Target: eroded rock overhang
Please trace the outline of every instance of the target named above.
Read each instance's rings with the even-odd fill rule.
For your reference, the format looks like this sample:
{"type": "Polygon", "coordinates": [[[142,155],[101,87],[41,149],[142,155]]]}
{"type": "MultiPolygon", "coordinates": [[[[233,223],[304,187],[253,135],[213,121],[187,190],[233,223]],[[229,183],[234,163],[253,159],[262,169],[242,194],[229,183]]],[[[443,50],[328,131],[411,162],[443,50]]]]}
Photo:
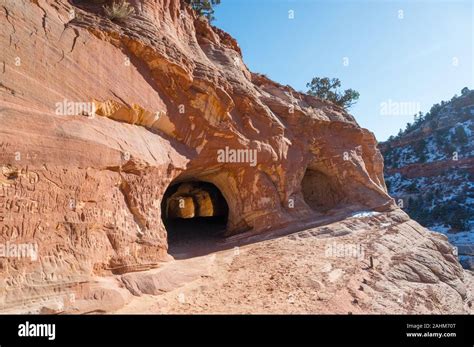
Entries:
{"type": "Polygon", "coordinates": [[[372,133],[359,127],[351,115],[333,104],[299,93],[248,70],[235,40],[197,17],[179,0],[134,2],[140,14],[123,23],[111,22],[100,13],[100,6],[62,0],[21,2],[6,0],[7,11],[0,14],[9,25],[3,26],[0,41],[3,57],[0,125],[2,153],[0,183],[2,242],[38,243],[41,262],[30,262],[26,259],[8,260],[3,265],[9,284],[2,290],[15,290],[23,280],[29,283],[16,299],[35,297],[34,276],[48,277],[49,284],[62,283],[81,284],[92,276],[141,270],[153,267],[167,258],[167,232],[163,222],[161,207],[166,190],[177,181],[204,181],[217,187],[228,204],[227,236],[246,232],[259,233],[289,225],[302,226],[332,211],[383,208],[390,204],[382,174],[382,160],[372,133]],[[74,112],[78,104],[89,103],[94,113],[74,112]]]}

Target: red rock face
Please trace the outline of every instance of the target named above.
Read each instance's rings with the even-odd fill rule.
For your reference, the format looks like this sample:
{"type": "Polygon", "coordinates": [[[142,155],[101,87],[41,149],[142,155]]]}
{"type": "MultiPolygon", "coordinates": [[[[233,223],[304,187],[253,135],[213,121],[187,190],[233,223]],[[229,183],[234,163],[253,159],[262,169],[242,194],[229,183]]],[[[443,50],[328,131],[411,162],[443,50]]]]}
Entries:
{"type": "Polygon", "coordinates": [[[161,217],[162,198],[167,188],[174,183],[193,181],[210,182],[219,189],[228,204],[227,236],[244,232],[258,233],[287,226],[302,227],[316,221],[327,213],[365,209],[386,209],[391,203],[383,179],[383,162],[372,133],[359,127],[353,117],[335,105],[295,91],[249,71],[244,63],[237,43],[232,37],[195,16],[190,9],[178,0],[135,1],[136,14],[123,22],[113,22],[104,17],[100,6],[77,0],[74,5],[65,0],[31,1],[2,0],[0,47],[0,242],[37,245],[39,262],[23,257],[1,259],[2,297],[7,308],[37,296],[45,297],[57,287],[79,288],[93,276],[148,269],[167,259],[167,233],[161,217]]]}

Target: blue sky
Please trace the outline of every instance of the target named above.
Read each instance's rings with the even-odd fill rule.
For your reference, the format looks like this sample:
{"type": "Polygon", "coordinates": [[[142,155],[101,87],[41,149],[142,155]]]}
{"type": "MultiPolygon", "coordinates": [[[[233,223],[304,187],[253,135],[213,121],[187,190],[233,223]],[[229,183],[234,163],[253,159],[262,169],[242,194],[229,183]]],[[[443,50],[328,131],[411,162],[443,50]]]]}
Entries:
{"type": "Polygon", "coordinates": [[[360,100],[350,110],[360,125],[373,131],[379,141],[385,140],[413,119],[413,114],[383,111],[382,105],[395,104],[427,112],[434,103],[450,99],[464,87],[474,88],[474,56],[473,29],[474,13],[472,0],[409,0],[395,1],[373,0],[221,0],[222,4],[216,7],[216,20],[213,24],[225,30],[237,39],[242,49],[245,63],[252,71],[264,73],[277,82],[290,85],[297,90],[306,90],[306,84],[313,77],[336,77],[341,80],[343,89],[352,88],[360,92],[360,100]],[[294,19],[289,18],[290,10],[294,11],[294,19]]]}

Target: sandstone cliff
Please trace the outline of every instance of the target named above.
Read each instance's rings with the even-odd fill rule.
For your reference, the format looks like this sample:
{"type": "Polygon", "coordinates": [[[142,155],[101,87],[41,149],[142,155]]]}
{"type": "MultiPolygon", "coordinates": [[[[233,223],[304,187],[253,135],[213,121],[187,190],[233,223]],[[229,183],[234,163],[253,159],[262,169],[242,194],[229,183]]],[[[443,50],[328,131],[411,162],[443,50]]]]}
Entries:
{"type": "MultiPolygon", "coordinates": [[[[104,16],[101,6],[88,1],[44,0],[0,0],[1,31],[0,42],[0,241],[7,245],[37,245],[37,257],[17,257],[12,255],[0,258],[0,303],[4,311],[66,310],[75,312],[112,311],[125,304],[129,293],[140,295],[136,282],[141,278],[128,273],[149,270],[168,260],[168,236],[162,214],[178,215],[170,205],[175,197],[196,205],[180,217],[213,214],[218,200],[203,184],[212,184],[227,202],[225,234],[230,242],[267,235],[270,230],[294,231],[345,218],[360,210],[378,210],[391,219],[390,210],[399,215],[386,191],[383,176],[383,162],[372,133],[359,127],[353,117],[333,104],[302,94],[249,71],[245,65],[238,45],[233,38],[199,18],[180,0],[155,0],[131,1],[136,13],[123,22],[111,21],[104,16]],[[242,150],[256,154],[256,161],[218,160],[221,150],[242,150]],[[181,183],[195,182],[191,188],[183,189],[181,183]]],[[[470,280],[450,254],[452,250],[443,237],[432,237],[419,226],[412,229],[409,223],[403,237],[395,227],[387,234],[387,266],[394,263],[393,281],[430,282],[430,290],[440,294],[446,287],[454,303],[438,307],[438,312],[463,312],[468,308],[470,280]],[[396,246],[404,237],[419,238],[423,246],[408,253],[396,246]]],[[[422,301],[433,302],[428,292],[421,295],[422,301]]],[[[145,281],[145,288],[154,287],[145,281]]]]}

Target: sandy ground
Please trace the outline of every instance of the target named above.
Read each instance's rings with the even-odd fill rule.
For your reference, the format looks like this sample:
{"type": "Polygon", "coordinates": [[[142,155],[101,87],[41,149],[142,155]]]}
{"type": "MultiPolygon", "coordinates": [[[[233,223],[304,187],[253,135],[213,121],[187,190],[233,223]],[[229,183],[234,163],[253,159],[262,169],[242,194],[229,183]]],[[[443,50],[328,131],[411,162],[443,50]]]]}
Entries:
{"type": "MultiPolygon", "coordinates": [[[[340,314],[359,313],[434,313],[462,312],[467,307],[445,283],[422,283],[394,280],[386,277],[385,259],[378,255],[375,245],[386,234],[394,233],[392,228],[407,224],[395,222],[385,216],[350,219],[343,222],[306,230],[288,235],[197,256],[186,257],[186,246],[176,248],[180,259],[168,262],[158,269],[144,273],[127,274],[128,278],[138,283],[141,291],[116,313],[287,313],[336,313],[340,314]],[[372,254],[374,265],[372,269],[369,264],[372,254]],[[153,295],[145,294],[153,291],[153,295]]],[[[466,272],[466,282],[472,283],[472,276],[466,272]]]]}

